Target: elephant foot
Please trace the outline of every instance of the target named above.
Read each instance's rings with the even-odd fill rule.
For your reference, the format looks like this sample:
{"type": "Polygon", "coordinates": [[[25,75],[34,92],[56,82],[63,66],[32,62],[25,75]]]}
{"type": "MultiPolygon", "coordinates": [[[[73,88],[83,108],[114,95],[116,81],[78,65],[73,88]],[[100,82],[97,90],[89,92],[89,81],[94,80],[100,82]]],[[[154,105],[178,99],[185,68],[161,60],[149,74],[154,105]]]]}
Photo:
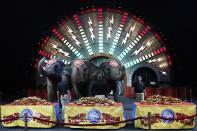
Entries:
{"type": "Polygon", "coordinates": [[[120,96],[118,95],[114,95],[114,101],[116,102],[120,102],[120,96]]]}

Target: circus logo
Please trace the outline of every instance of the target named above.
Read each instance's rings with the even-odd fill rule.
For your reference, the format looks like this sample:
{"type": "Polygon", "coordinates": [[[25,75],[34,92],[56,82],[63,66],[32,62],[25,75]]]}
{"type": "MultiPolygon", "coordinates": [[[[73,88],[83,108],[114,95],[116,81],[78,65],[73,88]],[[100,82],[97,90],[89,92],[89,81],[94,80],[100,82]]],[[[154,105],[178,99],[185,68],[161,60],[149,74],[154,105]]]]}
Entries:
{"type": "Polygon", "coordinates": [[[87,115],[87,118],[90,123],[98,123],[101,119],[101,113],[97,110],[93,109],[89,111],[87,115]]]}
{"type": "MultiPolygon", "coordinates": [[[[169,109],[166,109],[162,111],[161,116],[161,117],[166,118],[174,119],[175,117],[175,115],[173,111],[169,109]]],[[[174,122],[174,120],[164,120],[163,118],[163,122],[167,124],[170,124],[174,122]]]]}
{"type": "Polygon", "coordinates": [[[25,113],[27,113],[27,122],[31,121],[33,116],[33,112],[29,109],[25,109],[21,112],[20,116],[21,114],[21,118],[24,122],[25,120],[25,113]]]}

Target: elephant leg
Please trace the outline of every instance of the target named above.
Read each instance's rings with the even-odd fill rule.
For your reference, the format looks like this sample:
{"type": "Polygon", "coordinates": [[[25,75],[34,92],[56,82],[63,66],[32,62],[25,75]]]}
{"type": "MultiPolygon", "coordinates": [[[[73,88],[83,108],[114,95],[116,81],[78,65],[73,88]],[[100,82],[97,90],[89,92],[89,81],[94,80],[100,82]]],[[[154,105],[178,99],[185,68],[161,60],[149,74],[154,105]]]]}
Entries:
{"type": "Polygon", "coordinates": [[[79,90],[75,84],[73,84],[74,91],[77,99],[81,98],[81,92],[80,94],[79,90]]]}
{"type": "Polygon", "coordinates": [[[116,86],[113,91],[114,101],[119,102],[120,102],[120,97],[118,93],[119,93],[119,89],[118,86],[116,86]]]}
{"type": "Polygon", "coordinates": [[[47,81],[47,87],[48,97],[48,101],[51,102],[53,101],[54,92],[54,88],[52,82],[48,80],[47,81]]]}

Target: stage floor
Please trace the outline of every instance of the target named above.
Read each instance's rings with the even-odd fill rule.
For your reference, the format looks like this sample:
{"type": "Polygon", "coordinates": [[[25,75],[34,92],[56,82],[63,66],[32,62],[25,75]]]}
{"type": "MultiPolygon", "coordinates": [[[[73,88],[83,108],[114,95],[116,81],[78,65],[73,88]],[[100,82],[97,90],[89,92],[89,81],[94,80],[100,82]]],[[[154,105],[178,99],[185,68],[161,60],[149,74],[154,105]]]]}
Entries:
{"type": "MultiPolygon", "coordinates": [[[[132,105],[135,101],[136,100],[125,96],[121,96],[120,99],[121,103],[122,102],[125,112],[127,119],[130,119],[132,116],[132,105]]],[[[76,131],[89,130],[93,130],[91,129],[77,129],[67,128],[62,125],[58,125],[52,128],[47,129],[37,128],[28,128],[28,131],[65,131],[65,130],[69,131],[73,130],[76,131]]],[[[2,127],[1,122],[0,125],[0,131],[20,131],[25,129],[20,127],[6,128],[2,127]]],[[[143,130],[141,129],[134,128],[134,125],[131,123],[127,123],[127,124],[124,128],[118,129],[122,131],[131,130],[143,130]]],[[[188,129],[188,130],[189,131],[194,130],[192,131],[197,130],[197,126],[196,125],[194,129],[188,129]]],[[[193,103],[197,104],[197,100],[196,99],[193,103]]],[[[6,102],[1,102],[0,104],[6,104],[6,102]]],[[[109,98],[114,98],[110,96],[109,98]]],[[[197,120],[196,118],[196,122],[197,124],[197,120]]],[[[156,130],[154,131],[158,131],[160,130],[156,130]]],[[[186,130],[184,130],[184,131],[188,131],[186,130]]],[[[190,102],[189,100],[188,102],[190,102]]],[[[115,130],[117,131],[117,129],[115,130]]],[[[111,129],[110,131],[112,131],[111,129]]]]}

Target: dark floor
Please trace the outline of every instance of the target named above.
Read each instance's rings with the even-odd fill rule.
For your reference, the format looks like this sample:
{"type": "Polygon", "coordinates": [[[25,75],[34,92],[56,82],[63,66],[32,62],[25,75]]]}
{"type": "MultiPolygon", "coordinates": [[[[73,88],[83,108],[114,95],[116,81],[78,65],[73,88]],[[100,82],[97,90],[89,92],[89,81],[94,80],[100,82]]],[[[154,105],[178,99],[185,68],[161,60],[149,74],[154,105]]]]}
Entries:
{"type": "MultiPolygon", "coordinates": [[[[120,99],[120,100],[123,104],[124,110],[126,115],[126,119],[130,119],[132,116],[132,104],[134,103],[135,99],[127,98],[129,97],[122,96],[120,99]]],[[[93,129],[77,129],[67,128],[61,125],[58,125],[52,128],[46,129],[38,128],[40,129],[34,128],[28,128],[29,131],[40,131],[38,130],[45,131],[65,131],[65,130],[69,131],[73,130],[74,131],[91,130],[93,129]]],[[[20,127],[6,128],[2,127],[1,122],[0,125],[0,131],[20,131],[25,129],[20,127]]],[[[137,129],[133,127],[135,126],[131,123],[127,123],[127,124],[124,128],[118,129],[122,131],[131,130],[143,130],[141,129],[137,129]]],[[[196,130],[197,130],[197,126],[196,125],[194,129],[189,129],[193,131],[196,130]]],[[[197,104],[197,101],[192,102],[196,104],[197,104]]],[[[177,130],[172,130],[175,131],[177,130]]],[[[188,130],[183,130],[186,131],[188,130]]],[[[110,98],[112,98],[111,96],[110,98]]],[[[2,102],[1,104],[3,104],[2,102]]],[[[104,131],[103,129],[102,131],[104,131]]],[[[159,131],[158,129],[157,131],[159,131]]],[[[5,102],[4,103],[5,105],[5,102]]],[[[196,120],[197,122],[197,119],[196,120]]]]}

